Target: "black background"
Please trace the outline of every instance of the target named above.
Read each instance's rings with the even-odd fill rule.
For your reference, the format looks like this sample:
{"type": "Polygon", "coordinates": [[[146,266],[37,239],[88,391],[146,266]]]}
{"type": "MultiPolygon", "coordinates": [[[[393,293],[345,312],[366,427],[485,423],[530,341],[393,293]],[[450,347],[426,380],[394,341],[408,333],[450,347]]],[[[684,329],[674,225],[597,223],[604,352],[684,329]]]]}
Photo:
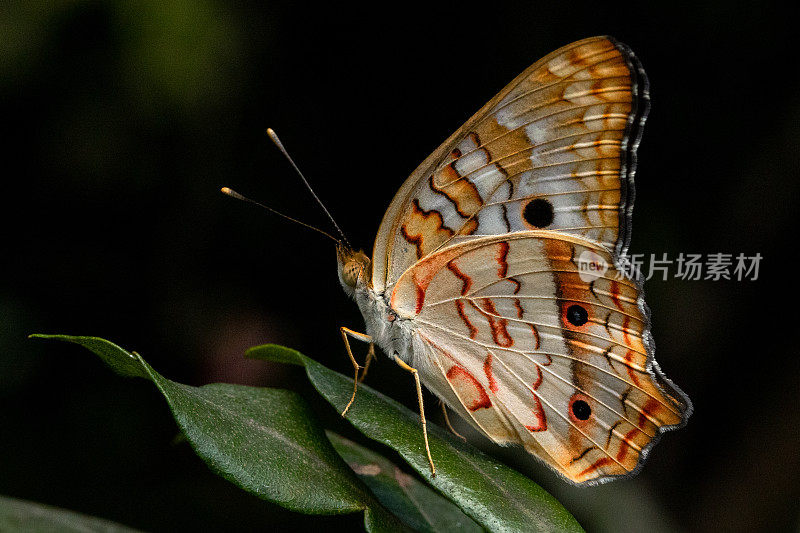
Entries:
{"type": "MultiPolygon", "coordinates": [[[[262,134],[266,126],[274,127],[352,241],[370,251],[381,216],[406,176],[448,135],[530,63],[561,45],[595,34],[611,34],[634,49],[651,78],[652,108],[640,150],[632,253],[760,253],[764,257],[758,281],[648,281],[646,286],[659,362],[666,373],[691,396],[697,409],[686,428],[665,436],[639,477],[589,490],[569,487],[520,453],[482,445],[553,492],[590,531],[797,530],[800,493],[798,442],[798,351],[791,335],[797,326],[795,262],[800,98],[792,17],[767,5],[717,2],[681,9],[651,2],[617,8],[542,2],[355,8],[336,2],[325,6],[187,1],[168,3],[12,2],[0,11],[0,89],[4,135],[0,309],[0,493],[61,506],[149,530],[343,526],[360,527],[361,517],[307,517],[290,513],[244,493],[211,473],[186,445],[171,444],[177,430],[161,398],[148,382],[120,379],[80,348],[25,339],[34,332],[98,335],[141,353],[167,377],[193,385],[221,381],[291,388],[308,398],[327,427],[356,436],[297,370],[241,360],[244,348],[267,341],[288,344],[340,371],[350,372],[337,327],[362,328],[361,316],[337,285],[333,244],[298,226],[218,194],[224,184],[311,223],[330,227],[287,164],[262,134]]],[[[385,358],[370,371],[369,384],[414,407],[413,382],[385,358]]]]}

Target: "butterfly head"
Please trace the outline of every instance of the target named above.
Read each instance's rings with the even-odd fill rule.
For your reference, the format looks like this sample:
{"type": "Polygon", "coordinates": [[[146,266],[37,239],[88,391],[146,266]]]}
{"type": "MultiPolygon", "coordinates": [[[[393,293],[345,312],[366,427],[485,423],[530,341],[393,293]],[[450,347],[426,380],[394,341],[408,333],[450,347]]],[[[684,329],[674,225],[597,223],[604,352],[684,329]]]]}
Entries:
{"type": "Polygon", "coordinates": [[[371,271],[371,262],[368,256],[362,251],[354,251],[346,245],[340,242],[337,246],[338,271],[340,282],[348,295],[353,296],[356,289],[368,287],[371,271]]]}

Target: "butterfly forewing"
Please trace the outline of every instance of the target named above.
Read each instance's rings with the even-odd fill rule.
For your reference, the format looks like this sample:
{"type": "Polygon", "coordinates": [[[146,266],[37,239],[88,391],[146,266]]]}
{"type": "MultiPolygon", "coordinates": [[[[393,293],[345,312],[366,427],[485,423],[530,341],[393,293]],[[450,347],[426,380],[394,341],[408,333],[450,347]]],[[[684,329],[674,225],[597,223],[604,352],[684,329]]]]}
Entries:
{"type": "Polygon", "coordinates": [[[678,391],[664,391],[654,382],[652,358],[648,354],[648,322],[637,284],[614,269],[610,252],[590,241],[549,232],[530,231],[503,236],[482,238],[443,249],[421,260],[401,277],[392,291],[391,304],[401,317],[415,322],[422,345],[414,357],[427,385],[476,427],[498,443],[520,443],[573,482],[583,482],[626,474],[636,469],[648,446],[664,430],[681,423],[688,406],[678,391]],[[593,279],[583,279],[579,257],[589,253],[613,266],[593,279]]]}
{"type": "Polygon", "coordinates": [[[374,253],[373,285],[378,291],[391,286],[408,267],[433,251],[469,236],[501,234],[517,231],[543,229],[580,235],[614,250],[625,240],[627,182],[633,170],[627,156],[638,141],[632,126],[642,120],[646,102],[646,85],[633,55],[626,48],[603,36],[573,43],[536,63],[513,81],[448,140],[412,174],[394,200],[381,225],[374,253]]]}

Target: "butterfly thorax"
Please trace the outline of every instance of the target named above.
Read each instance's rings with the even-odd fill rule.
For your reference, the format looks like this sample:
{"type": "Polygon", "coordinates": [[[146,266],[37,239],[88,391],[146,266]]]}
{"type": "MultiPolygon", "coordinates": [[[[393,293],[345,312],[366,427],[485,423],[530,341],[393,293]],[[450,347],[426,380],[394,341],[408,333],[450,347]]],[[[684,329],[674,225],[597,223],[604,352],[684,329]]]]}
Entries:
{"type": "Polygon", "coordinates": [[[401,358],[409,362],[413,356],[412,345],[412,326],[410,321],[401,317],[392,309],[384,295],[374,290],[371,283],[371,260],[361,251],[355,251],[343,245],[339,245],[337,249],[338,271],[340,283],[347,294],[355,300],[365,320],[366,332],[383,351],[390,356],[396,354],[401,358]]]}

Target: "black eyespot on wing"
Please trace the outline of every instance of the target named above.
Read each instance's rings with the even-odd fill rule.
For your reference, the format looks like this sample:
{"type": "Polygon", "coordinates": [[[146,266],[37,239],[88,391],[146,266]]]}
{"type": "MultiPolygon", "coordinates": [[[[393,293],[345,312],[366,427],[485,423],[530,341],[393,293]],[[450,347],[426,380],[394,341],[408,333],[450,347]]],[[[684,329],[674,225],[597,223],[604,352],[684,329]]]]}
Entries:
{"type": "Polygon", "coordinates": [[[589,419],[591,415],[591,408],[587,402],[579,399],[573,402],[571,406],[572,413],[576,419],[584,421],[589,419]]]}
{"type": "Polygon", "coordinates": [[[528,203],[523,210],[523,218],[528,224],[537,228],[544,228],[548,226],[553,222],[554,216],[553,206],[548,200],[541,198],[536,198],[528,203]]]}
{"type": "Polygon", "coordinates": [[[575,304],[570,306],[567,310],[566,315],[567,320],[574,326],[581,326],[585,324],[588,320],[588,313],[585,308],[579,305],[575,304]]]}

